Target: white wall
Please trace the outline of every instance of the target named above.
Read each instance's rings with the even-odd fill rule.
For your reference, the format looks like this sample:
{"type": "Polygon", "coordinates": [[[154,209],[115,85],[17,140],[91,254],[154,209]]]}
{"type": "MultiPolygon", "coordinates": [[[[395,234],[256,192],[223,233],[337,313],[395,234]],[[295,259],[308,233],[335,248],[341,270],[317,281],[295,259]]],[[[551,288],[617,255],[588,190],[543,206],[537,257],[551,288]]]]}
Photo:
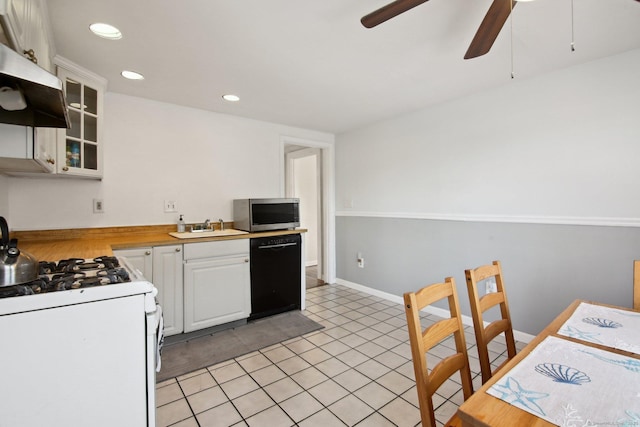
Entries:
{"type": "MultiPolygon", "coordinates": [[[[100,181],[44,178],[40,179],[8,178],[8,200],[12,229],[17,230],[136,225],[169,224],[177,221],[177,214],[163,212],[164,199],[176,200],[187,221],[202,221],[206,218],[232,220],[232,198],[281,196],[283,169],[280,147],[282,135],[332,143],[333,135],[209,112],[107,92],[105,99],[105,124],[104,179],[100,181]],[[104,200],[105,214],[93,214],[92,198],[100,198],[104,200]]],[[[0,189],[0,208],[3,199],[0,189]]]]}
{"type": "Polygon", "coordinates": [[[0,216],[4,216],[7,221],[10,221],[9,213],[8,192],[8,178],[0,174],[0,216]]]}
{"type": "Polygon", "coordinates": [[[464,271],[497,260],[502,260],[514,328],[534,335],[573,300],[579,298],[632,307],[632,260],[640,258],[640,78],[640,49],[624,54],[526,80],[516,80],[503,87],[406,115],[336,137],[336,260],[338,283],[361,285],[397,297],[448,276],[455,276],[463,314],[470,315],[464,271]],[[364,254],[365,268],[357,268],[356,253],[364,254]]]}
{"type": "Polygon", "coordinates": [[[640,199],[637,195],[640,182],[640,100],[640,49],[624,54],[545,75],[535,79],[513,81],[499,89],[481,93],[380,123],[360,130],[338,136],[336,146],[336,208],[341,214],[359,213],[407,216],[468,215],[487,216],[640,218],[640,199]]]}

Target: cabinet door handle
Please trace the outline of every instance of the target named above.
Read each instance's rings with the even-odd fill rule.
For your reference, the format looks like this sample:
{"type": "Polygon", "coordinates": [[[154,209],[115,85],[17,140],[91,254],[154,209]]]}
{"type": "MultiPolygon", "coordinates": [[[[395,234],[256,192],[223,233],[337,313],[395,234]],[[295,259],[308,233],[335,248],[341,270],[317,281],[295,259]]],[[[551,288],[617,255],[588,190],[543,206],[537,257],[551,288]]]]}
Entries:
{"type": "Polygon", "coordinates": [[[245,258],[244,262],[247,263],[249,262],[249,259],[247,258],[245,258]]]}
{"type": "Polygon", "coordinates": [[[55,160],[53,158],[49,158],[45,161],[48,161],[46,162],[53,165],[55,164],[55,160]]]}
{"type": "Polygon", "coordinates": [[[175,250],[176,252],[180,252],[182,250],[180,248],[176,248],[175,250]]]}
{"type": "Polygon", "coordinates": [[[61,169],[66,172],[67,171],[70,169],[66,166],[65,166],[61,169]]]}
{"type": "Polygon", "coordinates": [[[151,255],[151,251],[145,251],[145,255],[148,255],[146,256],[151,255]]]}
{"type": "Polygon", "coordinates": [[[30,60],[34,63],[37,64],[38,61],[34,51],[33,49],[28,49],[30,50],[23,50],[23,54],[27,56],[29,60],[30,60]]]}

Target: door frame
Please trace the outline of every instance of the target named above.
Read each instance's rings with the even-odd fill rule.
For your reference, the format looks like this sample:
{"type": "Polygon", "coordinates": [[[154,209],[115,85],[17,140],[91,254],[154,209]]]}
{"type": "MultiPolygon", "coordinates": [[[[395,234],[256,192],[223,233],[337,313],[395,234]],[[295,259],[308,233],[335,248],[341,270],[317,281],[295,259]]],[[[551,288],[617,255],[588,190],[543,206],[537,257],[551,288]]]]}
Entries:
{"type": "Polygon", "coordinates": [[[308,233],[312,231],[316,233],[315,238],[317,242],[316,247],[316,260],[318,267],[317,278],[322,279],[322,267],[324,263],[322,249],[322,238],[323,234],[322,225],[323,220],[322,215],[322,153],[320,148],[301,148],[294,151],[287,151],[285,145],[285,197],[295,197],[296,191],[295,185],[296,161],[300,159],[311,157],[315,158],[316,175],[315,179],[316,183],[315,193],[317,206],[316,215],[317,222],[314,230],[308,230],[308,233]]]}
{"type": "Polygon", "coordinates": [[[289,136],[282,136],[280,141],[281,181],[281,194],[285,196],[287,183],[285,153],[285,146],[292,145],[320,149],[321,177],[320,183],[321,187],[321,200],[320,215],[322,252],[319,256],[321,260],[321,279],[327,283],[335,283],[336,277],[335,242],[335,152],[333,143],[324,142],[289,136]]]}

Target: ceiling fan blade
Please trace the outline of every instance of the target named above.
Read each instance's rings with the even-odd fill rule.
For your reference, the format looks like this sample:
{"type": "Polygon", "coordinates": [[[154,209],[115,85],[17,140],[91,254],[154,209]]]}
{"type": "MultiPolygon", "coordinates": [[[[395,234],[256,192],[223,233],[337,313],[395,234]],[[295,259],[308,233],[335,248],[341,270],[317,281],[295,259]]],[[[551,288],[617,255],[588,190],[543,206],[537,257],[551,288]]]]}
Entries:
{"type": "Polygon", "coordinates": [[[429,0],[397,0],[384,6],[365,16],[361,19],[361,23],[367,28],[372,28],[423,3],[429,0]]]}
{"type": "Polygon", "coordinates": [[[494,0],[484,18],[473,39],[463,59],[471,59],[488,53],[509,16],[512,8],[517,4],[517,1],[512,0],[512,5],[508,4],[510,0],[494,0]]]}

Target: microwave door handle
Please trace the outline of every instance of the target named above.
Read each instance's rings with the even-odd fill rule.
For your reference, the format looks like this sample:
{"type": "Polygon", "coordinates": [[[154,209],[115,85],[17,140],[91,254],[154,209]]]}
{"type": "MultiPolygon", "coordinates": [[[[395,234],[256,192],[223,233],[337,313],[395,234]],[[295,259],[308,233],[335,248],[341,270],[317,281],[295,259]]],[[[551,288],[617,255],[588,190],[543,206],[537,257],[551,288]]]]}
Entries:
{"type": "Polygon", "coordinates": [[[286,243],[284,244],[279,244],[271,245],[259,246],[258,249],[278,249],[290,246],[297,246],[297,243],[286,243]]]}

